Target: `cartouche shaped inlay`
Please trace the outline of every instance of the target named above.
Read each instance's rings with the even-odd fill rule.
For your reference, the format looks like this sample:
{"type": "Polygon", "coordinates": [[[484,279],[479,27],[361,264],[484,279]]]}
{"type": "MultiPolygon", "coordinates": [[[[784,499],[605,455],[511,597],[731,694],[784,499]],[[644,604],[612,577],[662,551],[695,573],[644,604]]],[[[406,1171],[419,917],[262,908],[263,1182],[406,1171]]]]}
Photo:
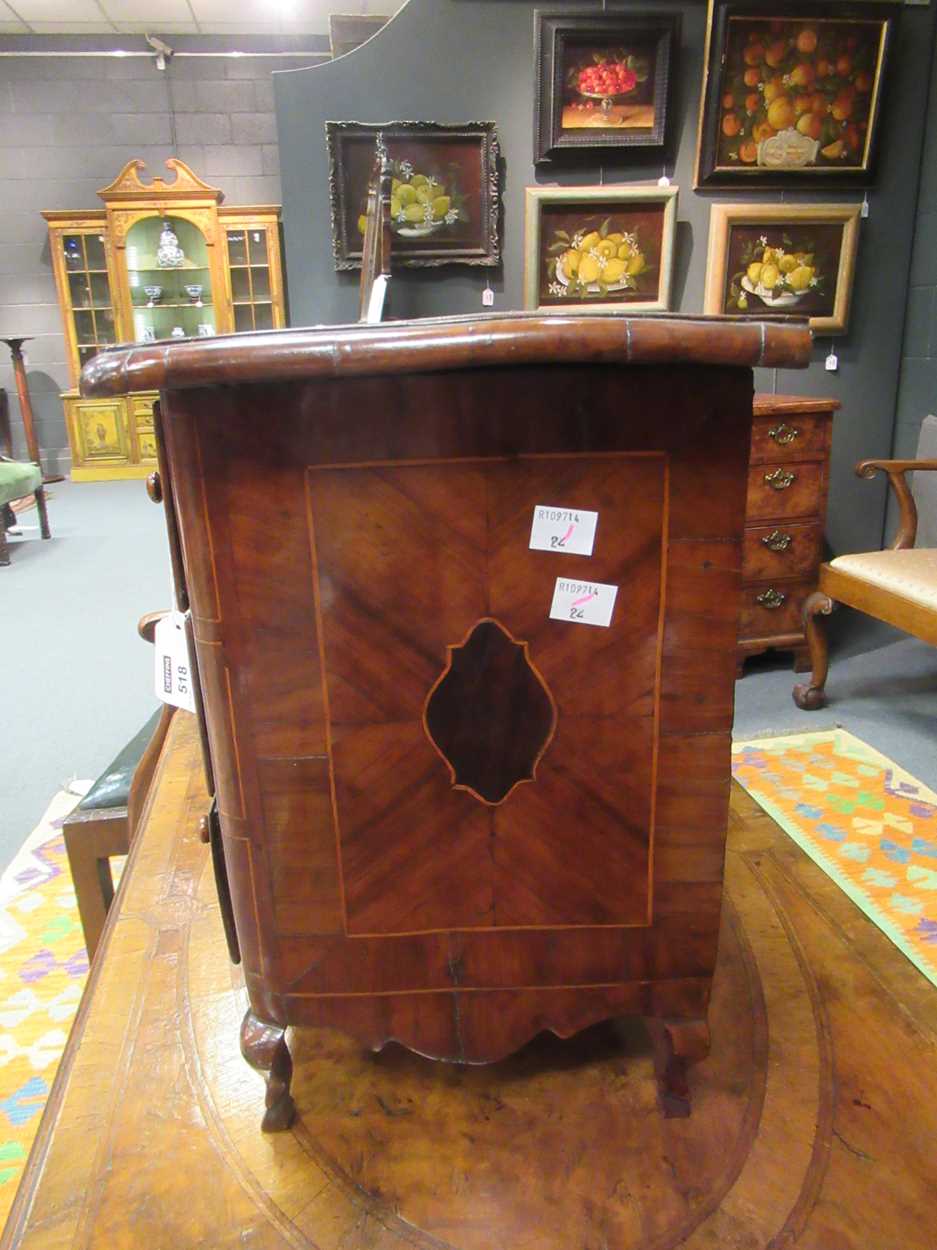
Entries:
{"type": "Polygon", "coordinates": [[[428,735],[449,768],[454,787],[466,790],[487,804],[498,805],[522,782],[534,780],[536,767],[553,734],[556,721],[555,705],[541,676],[529,660],[527,642],[518,642],[495,619],[481,619],[461,644],[450,646],[448,665],[431,690],[425,706],[424,721],[428,735]]]}

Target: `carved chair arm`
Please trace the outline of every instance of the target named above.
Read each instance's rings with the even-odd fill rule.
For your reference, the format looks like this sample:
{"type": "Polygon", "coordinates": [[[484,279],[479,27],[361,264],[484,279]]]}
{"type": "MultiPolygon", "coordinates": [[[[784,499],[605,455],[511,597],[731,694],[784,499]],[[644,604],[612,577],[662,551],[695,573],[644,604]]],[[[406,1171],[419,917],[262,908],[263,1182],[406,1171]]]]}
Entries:
{"type": "Polygon", "coordinates": [[[856,465],[855,472],[861,478],[872,479],[879,470],[887,472],[889,482],[895,492],[900,511],[899,529],[891,546],[892,551],[912,548],[915,542],[918,518],[916,505],[904,474],[909,471],[937,470],[937,460],[863,460],[856,465]]]}

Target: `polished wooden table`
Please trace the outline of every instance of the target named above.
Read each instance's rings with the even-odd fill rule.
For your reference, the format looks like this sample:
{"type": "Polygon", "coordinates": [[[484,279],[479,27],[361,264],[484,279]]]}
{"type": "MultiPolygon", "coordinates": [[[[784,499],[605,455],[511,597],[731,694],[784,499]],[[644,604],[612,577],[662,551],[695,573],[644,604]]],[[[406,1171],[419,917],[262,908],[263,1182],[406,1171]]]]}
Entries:
{"type": "Polygon", "coordinates": [[[393,1046],[376,1057],[335,1031],[298,1029],[294,1041],[299,1115],[291,1131],[269,1138],[256,1130],[257,1077],[238,1055],[237,1026],[246,996],[228,959],[208,859],[196,828],[205,804],[193,718],[175,716],[141,829],[1,1247],[175,1250],[296,1247],[324,1250],[563,1250],[586,1246],[620,1250],[808,1247],[826,1250],[933,1250],[937,1207],[937,994],[904,957],[741,791],[733,794],[720,958],[710,1016],[716,1044],[696,1070],[695,1111],[689,1120],[662,1119],[657,1110],[651,1050],[642,1028],[601,1025],[567,1042],[543,1037],[505,1063],[472,1069],[438,1065],[393,1046]]]}

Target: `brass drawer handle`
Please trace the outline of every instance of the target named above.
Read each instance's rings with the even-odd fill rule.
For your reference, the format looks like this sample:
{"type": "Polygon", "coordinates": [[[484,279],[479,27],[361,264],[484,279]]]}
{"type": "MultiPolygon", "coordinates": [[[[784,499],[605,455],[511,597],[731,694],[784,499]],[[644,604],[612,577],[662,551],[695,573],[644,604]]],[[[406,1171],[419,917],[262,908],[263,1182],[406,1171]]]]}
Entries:
{"type": "Polygon", "coordinates": [[[791,471],[778,468],[772,472],[764,474],[764,482],[775,490],[778,491],[784,490],[790,487],[796,479],[796,474],[791,471]]]}
{"type": "Polygon", "coordinates": [[[781,607],[786,600],[786,594],[779,592],[771,586],[768,589],[755,596],[755,601],[762,606],[770,610],[775,610],[781,607]]]}
{"type": "Polygon", "coordinates": [[[787,550],[791,547],[793,540],[792,535],[775,529],[768,535],[762,537],[761,542],[770,550],[776,552],[782,552],[787,550]]]}
{"type": "Polygon", "coordinates": [[[783,423],[768,430],[768,434],[778,445],[789,445],[799,436],[800,430],[787,424],[783,423]]]}

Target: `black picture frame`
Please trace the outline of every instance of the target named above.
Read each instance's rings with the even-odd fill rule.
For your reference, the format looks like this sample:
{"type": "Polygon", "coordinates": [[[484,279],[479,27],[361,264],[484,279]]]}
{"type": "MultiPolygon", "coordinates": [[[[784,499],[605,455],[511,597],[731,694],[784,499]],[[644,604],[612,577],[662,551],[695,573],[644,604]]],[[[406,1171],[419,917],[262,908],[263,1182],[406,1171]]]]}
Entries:
{"type": "MultiPolygon", "coordinates": [[[[890,49],[894,43],[901,0],[825,0],[821,6],[804,0],[709,0],[699,123],[695,185],[697,190],[747,187],[752,190],[809,189],[853,189],[873,185],[890,49]],[[736,98],[748,87],[738,87],[733,25],[740,31],[746,22],[764,26],[767,40],[785,38],[785,28],[802,23],[805,29],[846,29],[849,23],[878,25],[877,55],[868,96],[861,137],[856,138],[848,118],[833,112],[837,100],[817,110],[820,134],[804,136],[818,144],[812,160],[801,166],[771,165],[763,158],[762,138],[789,133],[801,122],[798,115],[789,126],[766,137],[763,132],[741,130],[741,139],[749,145],[746,159],[727,163],[725,149],[732,143],[723,130],[727,112],[724,103],[734,91],[736,98]],[[830,114],[847,140],[856,143],[856,157],[852,158],[848,141],[837,159],[826,155],[826,148],[836,151],[836,137],[830,135],[830,114]]],[[[783,85],[779,89],[797,101],[799,92],[850,90],[849,71],[841,75],[834,64],[829,73],[810,81],[807,86],[783,85]]],[[[746,62],[752,73],[751,91],[765,100],[766,83],[754,77],[774,73],[769,65],[746,62]]],[[[790,55],[808,62],[808,73],[817,71],[823,51],[820,45],[798,54],[796,42],[790,55]]],[[[748,126],[761,112],[751,112],[743,106],[736,109],[733,125],[748,126]]],[[[776,70],[783,84],[788,61],[784,58],[776,70]]]]}
{"type": "Polygon", "coordinates": [[[394,266],[428,267],[454,263],[477,266],[498,266],[501,262],[501,206],[502,184],[500,146],[494,121],[473,121],[452,125],[423,120],[399,120],[382,123],[365,123],[354,121],[326,121],[325,126],[328,155],[332,238],[336,271],[360,269],[364,241],[355,223],[364,206],[375,147],[380,137],[397,174],[401,160],[426,164],[422,172],[440,180],[443,192],[457,190],[446,182],[447,175],[461,184],[463,220],[450,230],[440,221],[421,238],[422,224],[392,220],[394,266]]]}
{"type": "MultiPolygon", "coordinates": [[[[679,13],[644,12],[575,14],[534,10],[534,53],[536,81],[534,128],[534,162],[540,165],[577,152],[590,153],[607,150],[631,151],[646,157],[665,156],[669,149],[669,113],[674,64],[681,22],[679,13]],[[649,126],[594,125],[572,128],[563,126],[564,108],[567,104],[569,61],[574,49],[594,41],[612,46],[637,43],[646,49],[653,66],[650,89],[643,92],[654,110],[649,126]]],[[[594,107],[612,112],[613,96],[596,102],[594,107]]]]}

